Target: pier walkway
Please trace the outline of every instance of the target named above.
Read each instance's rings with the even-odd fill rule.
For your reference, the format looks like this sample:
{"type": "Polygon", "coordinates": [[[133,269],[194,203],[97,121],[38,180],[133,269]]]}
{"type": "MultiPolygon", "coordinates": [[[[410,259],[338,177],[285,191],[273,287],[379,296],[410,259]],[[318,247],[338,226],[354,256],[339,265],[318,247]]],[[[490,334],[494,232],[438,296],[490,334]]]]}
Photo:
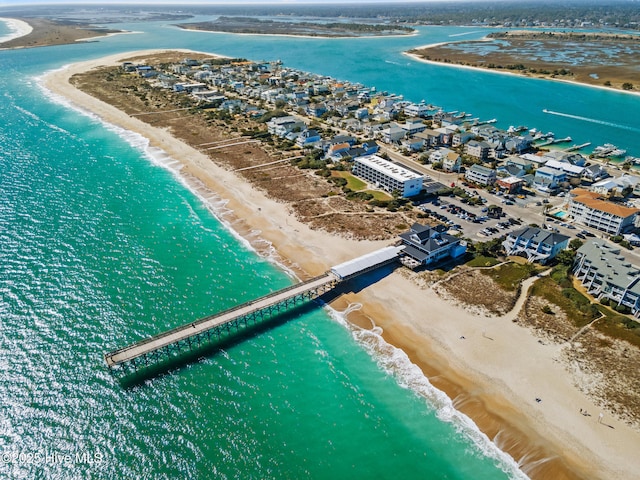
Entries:
{"type": "Polygon", "coordinates": [[[390,246],[336,266],[324,274],[301,283],[287,287],[267,295],[224,311],[178,327],[105,354],[104,358],[108,368],[121,367],[137,367],[147,366],[170,357],[185,348],[191,349],[200,347],[204,343],[221,338],[223,334],[236,331],[287,310],[303,302],[314,299],[333,289],[337,284],[397,260],[403,247],[390,246]]]}

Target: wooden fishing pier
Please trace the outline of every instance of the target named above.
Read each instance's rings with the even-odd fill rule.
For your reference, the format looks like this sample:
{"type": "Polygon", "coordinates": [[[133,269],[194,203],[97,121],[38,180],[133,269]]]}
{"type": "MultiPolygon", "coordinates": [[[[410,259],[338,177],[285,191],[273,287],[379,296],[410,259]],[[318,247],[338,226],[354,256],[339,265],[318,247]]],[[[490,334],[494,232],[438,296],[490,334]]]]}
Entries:
{"type": "Polygon", "coordinates": [[[333,267],[325,274],[285,288],[221,312],[178,327],[105,354],[104,358],[109,369],[116,367],[125,369],[146,367],[180,354],[185,349],[192,350],[221,339],[223,335],[242,330],[251,324],[256,324],[308,301],[315,299],[331,290],[338,284],[397,260],[403,247],[390,246],[333,267]]]}

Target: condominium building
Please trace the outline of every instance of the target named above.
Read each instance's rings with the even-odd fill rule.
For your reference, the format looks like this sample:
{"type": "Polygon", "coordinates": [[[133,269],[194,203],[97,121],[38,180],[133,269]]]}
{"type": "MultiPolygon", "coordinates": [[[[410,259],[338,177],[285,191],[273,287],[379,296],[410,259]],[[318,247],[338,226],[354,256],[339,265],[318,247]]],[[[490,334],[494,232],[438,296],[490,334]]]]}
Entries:
{"type": "Polygon", "coordinates": [[[581,281],[589,294],[598,299],[606,298],[630,308],[634,316],[640,316],[640,268],[632,264],[621,255],[621,251],[618,247],[603,240],[590,240],[577,250],[573,271],[576,278],[581,281]]]}
{"type": "Polygon", "coordinates": [[[525,257],[531,262],[539,262],[543,265],[553,258],[561,251],[567,248],[569,238],[568,236],[534,227],[527,227],[510,232],[502,244],[508,255],[516,255],[525,257]]]}
{"type": "Polygon", "coordinates": [[[422,190],[424,177],[421,175],[384,159],[376,155],[371,155],[362,157],[356,158],[354,162],[353,173],[362,178],[377,188],[381,188],[389,192],[398,191],[402,197],[406,197],[417,195],[422,190]]]}
{"type": "Polygon", "coordinates": [[[637,215],[640,210],[624,206],[608,201],[602,199],[598,193],[589,191],[582,189],[575,189],[570,192],[568,210],[569,215],[572,216],[575,222],[602,231],[611,235],[619,235],[633,228],[637,215]]]}

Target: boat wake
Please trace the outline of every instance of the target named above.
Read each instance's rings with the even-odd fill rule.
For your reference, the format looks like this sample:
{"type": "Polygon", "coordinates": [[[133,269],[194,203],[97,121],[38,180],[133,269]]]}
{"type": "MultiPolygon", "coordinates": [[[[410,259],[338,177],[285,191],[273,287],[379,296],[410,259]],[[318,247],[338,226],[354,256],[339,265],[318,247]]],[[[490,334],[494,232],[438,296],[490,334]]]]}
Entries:
{"type": "Polygon", "coordinates": [[[456,37],[469,35],[479,33],[481,33],[481,31],[472,31],[470,32],[466,32],[462,33],[454,34],[449,35],[449,37],[456,37]]]}
{"type": "Polygon", "coordinates": [[[559,112],[554,111],[546,109],[543,109],[543,112],[549,114],[569,118],[592,123],[609,126],[626,130],[640,133],[640,129],[636,127],[616,123],[582,116],[559,112]]]}

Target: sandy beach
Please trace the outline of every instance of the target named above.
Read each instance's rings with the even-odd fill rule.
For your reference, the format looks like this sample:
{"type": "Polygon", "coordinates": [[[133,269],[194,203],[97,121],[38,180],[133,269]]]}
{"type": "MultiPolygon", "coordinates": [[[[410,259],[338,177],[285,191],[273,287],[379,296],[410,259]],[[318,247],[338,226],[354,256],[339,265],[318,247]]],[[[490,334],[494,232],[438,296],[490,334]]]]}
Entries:
{"type": "Polygon", "coordinates": [[[4,18],[0,17],[0,21],[5,22],[13,32],[9,35],[4,37],[0,37],[0,44],[9,41],[25,36],[31,33],[34,29],[27,22],[20,20],[9,18],[4,18]]]}
{"type": "MultiPolygon", "coordinates": [[[[345,294],[330,305],[340,311],[359,302],[364,307],[348,317],[356,324],[366,326],[372,322],[383,330],[383,339],[403,350],[433,384],[453,399],[456,407],[471,418],[499,447],[510,454],[532,478],[562,479],[579,478],[634,479],[640,469],[637,450],[640,445],[640,433],[606,413],[599,422],[600,409],[575,386],[560,357],[561,346],[543,343],[527,329],[513,323],[516,311],[501,317],[488,317],[452,304],[430,287],[422,288],[400,270],[359,292],[345,294]],[[581,409],[589,412],[591,416],[583,416],[581,409]]],[[[171,136],[166,130],[153,127],[76,89],[68,81],[72,75],[100,65],[116,64],[141,52],[131,52],[73,65],[50,73],[44,80],[46,88],[63,97],[77,107],[94,113],[107,122],[140,134],[149,139],[150,145],[161,149],[184,165],[180,173],[195,190],[206,190],[225,202],[229,212],[223,220],[250,241],[258,251],[266,251],[265,245],[273,246],[281,262],[302,278],[319,274],[336,264],[387,245],[385,241],[354,241],[311,229],[291,215],[286,204],[273,201],[232,172],[214,164],[206,155],[171,136]]]]}
{"type": "MultiPolygon", "coordinates": [[[[438,60],[432,60],[425,58],[419,53],[429,49],[449,45],[458,42],[455,41],[451,42],[442,42],[425,45],[413,48],[409,51],[402,52],[403,54],[417,61],[425,63],[443,66],[487,72],[496,74],[516,76],[526,78],[567,83],[580,86],[605,90],[610,91],[613,89],[617,92],[634,95],[640,95],[640,92],[611,86],[607,86],[598,84],[598,80],[588,76],[584,76],[579,80],[564,78],[550,74],[540,74],[522,73],[495,68],[490,68],[466,64],[457,61],[445,62],[438,60]]],[[[484,37],[474,42],[491,42],[493,39],[489,37],[484,37]]],[[[615,77],[614,83],[621,85],[624,81],[615,77]]],[[[562,67],[562,64],[557,67],[562,67]]]]}

